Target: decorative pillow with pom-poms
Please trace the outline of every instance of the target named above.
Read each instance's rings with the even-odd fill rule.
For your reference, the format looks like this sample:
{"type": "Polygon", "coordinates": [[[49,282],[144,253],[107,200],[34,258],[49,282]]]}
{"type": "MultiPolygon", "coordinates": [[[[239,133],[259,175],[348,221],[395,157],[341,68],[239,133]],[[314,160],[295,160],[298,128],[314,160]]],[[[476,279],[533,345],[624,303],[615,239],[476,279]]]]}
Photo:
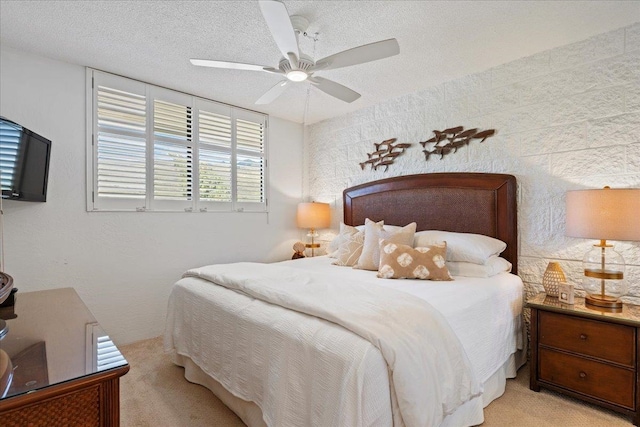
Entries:
{"type": "Polygon", "coordinates": [[[453,279],[448,270],[445,262],[446,258],[446,242],[442,242],[434,245],[414,248],[408,245],[398,244],[388,240],[380,239],[380,261],[377,277],[391,279],[416,279],[440,281],[449,281],[453,279]]]}

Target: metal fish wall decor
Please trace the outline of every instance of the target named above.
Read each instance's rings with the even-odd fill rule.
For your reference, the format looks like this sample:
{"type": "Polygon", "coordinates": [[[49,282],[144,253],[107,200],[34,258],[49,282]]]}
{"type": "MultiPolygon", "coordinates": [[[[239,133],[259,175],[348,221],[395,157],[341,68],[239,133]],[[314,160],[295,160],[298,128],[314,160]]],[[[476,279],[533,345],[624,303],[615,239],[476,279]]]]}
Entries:
{"type": "Polygon", "coordinates": [[[465,130],[462,126],[458,126],[440,131],[438,130],[433,131],[435,136],[428,140],[419,142],[424,147],[425,161],[428,161],[431,155],[439,155],[441,159],[448,154],[457,152],[459,148],[469,144],[472,139],[480,139],[481,143],[495,134],[495,129],[491,129],[480,131],[477,128],[465,130]],[[427,149],[428,144],[434,144],[429,147],[432,149],[427,149]]]}
{"type": "Polygon", "coordinates": [[[368,158],[369,159],[359,164],[363,171],[367,165],[370,165],[372,170],[377,170],[377,168],[383,166],[385,167],[384,171],[387,172],[389,165],[394,163],[395,158],[404,153],[406,149],[413,145],[410,143],[403,143],[393,144],[398,138],[393,138],[380,142],[382,143],[374,143],[375,151],[367,154],[368,158]]]}

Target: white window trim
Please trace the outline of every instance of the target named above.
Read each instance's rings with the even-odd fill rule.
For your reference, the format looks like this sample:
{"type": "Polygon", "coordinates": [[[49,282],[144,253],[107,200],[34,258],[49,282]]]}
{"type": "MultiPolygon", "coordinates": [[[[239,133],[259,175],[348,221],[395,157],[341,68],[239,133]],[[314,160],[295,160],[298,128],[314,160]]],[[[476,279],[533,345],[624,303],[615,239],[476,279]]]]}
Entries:
{"type": "MultiPolygon", "coordinates": [[[[115,75],[87,67],[86,72],[86,171],[86,208],[88,212],[208,212],[225,212],[268,213],[270,192],[269,145],[270,128],[268,115],[196,96],[153,85],[126,77],[115,75]],[[129,201],[121,203],[116,199],[108,201],[108,206],[100,207],[96,199],[98,191],[97,166],[97,153],[95,137],[97,133],[97,122],[94,118],[97,110],[97,99],[94,99],[94,73],[118,80],[116,88],[126,90],[121,82],[128,81],[133,88],[141,84],[145,85],[145,95],[148,102],[147,129],[153,129],[153,100],[156,93],[162,93],[161,100],[184,103],[186,98],[190,98],[188,105],[195,112],[200,105],[214,105],[221,109],[230,109],[233,124],[237,117],[262,117],[264,121],[264,147],[262,155],[264,167],[264,201],[260,203],[237,202],[236,197],[236,161],[238,152],[243,153],[242,149],[238,150],[235,136],[236,126],[232,125],[232,182],[233,196],[231,202],[199,201],[199,167],[194,168],[194,185],[193,200],[189,202],[168,202],[172,207],[166,208],[167,204],[160,200],[153,200],[153,143],[147,143],[147,185],[145,205],[133,208],[129,201]]],[[[192,122],[194,163],[198,162],[200,145],[198,127],[199,115],[194,113],[192,122]]],[[[247,150],[246,154],[255,155],[256,153],[247,150]]],[[[133,89],[134,93],[140,92],[133,89]]]]}

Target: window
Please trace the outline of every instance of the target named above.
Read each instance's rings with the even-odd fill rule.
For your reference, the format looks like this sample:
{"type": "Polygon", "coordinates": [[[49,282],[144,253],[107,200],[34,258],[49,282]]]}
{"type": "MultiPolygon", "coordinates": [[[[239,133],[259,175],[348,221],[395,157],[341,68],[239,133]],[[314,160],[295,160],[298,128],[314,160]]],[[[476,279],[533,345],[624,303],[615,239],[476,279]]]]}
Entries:
{"type": "Polygon", "coordinates": [[[264,115],[94,70],[88,70],[90,130],[88,156],[88,210],[175,211],[266,211],[266,133],[267,119],[264,115]]]}

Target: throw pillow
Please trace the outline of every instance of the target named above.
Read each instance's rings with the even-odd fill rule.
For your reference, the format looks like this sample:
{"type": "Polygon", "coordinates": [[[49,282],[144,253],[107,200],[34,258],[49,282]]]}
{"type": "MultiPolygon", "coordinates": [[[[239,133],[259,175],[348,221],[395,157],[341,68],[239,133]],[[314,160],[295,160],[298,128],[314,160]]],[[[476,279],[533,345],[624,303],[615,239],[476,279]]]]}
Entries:
{"type": "Polygon", "coordinates": [[[408,245],[397,244],[388,240],[381,239],[380,242],[380,266],[377,277],[381,278],[406,279],[418,279],[440,281],[448,281],[453,280],[448,270],[445,262],[447,247],[445,242],[430,246],[413,248],[408,245]]]}
{"type": "MultiPolygon", "coordinates": [[[[340,224],[340,231],[338,235],[330,242],[327,248],[327,252],[328,256],[332,258],[336,258],[338,249],[341,244],[346,241],[348,237],[354,234],[359,231],[364,231],[364,225],[360,225],[355,227],[347,225],[342,222],[340,224]]],[[[385,222],[381,221],[377,223],[381,225],[385,222]]]]}
{"type": "Polygon", "coordinates": [[[365,221],[365,237],[363,249],[360,258],[354,268],[374,271],[378,270],[380,259],[380,248],[379,243],[380,239],[385,239],[393,243],[405,245],[412,245],[414,238],[416,227],[416,222],[407,225],[395,231],[385,230],[383,225],[367,219],[365,221]]]}
{"type": "Polygon", "coordinates": [[[361,255],[365,238],[365,234],[364,231],[359,231],[348,236],[340,245],[338,249],[335,253],[336,260],[331,264],[341,266],[352,266],[356,264],[361,255]]]}
{"type": "Polygon", "coordinates": [[[358,232],[356,228],[345,224],[341,221],[339,234],[330,242],[327,248],[327,252],[329,256],[335,258],[337,254],[337,251],[342,243],[346,241],[350,236],[358,232]]]}

